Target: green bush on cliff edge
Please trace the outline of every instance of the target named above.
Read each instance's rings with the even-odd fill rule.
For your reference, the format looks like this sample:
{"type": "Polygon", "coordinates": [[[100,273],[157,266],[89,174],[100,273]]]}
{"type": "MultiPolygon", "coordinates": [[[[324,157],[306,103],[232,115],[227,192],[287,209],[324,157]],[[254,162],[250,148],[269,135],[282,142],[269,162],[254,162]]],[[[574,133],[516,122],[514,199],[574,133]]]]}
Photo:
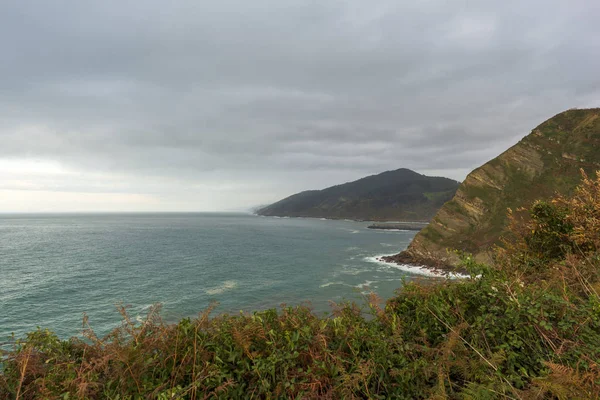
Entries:
{"type": "Polygon", "coordinates": [[[0,376],[0,398],[121,399],[279,398],[462,399],[588,399],[600,396],[600,175],[592,179],[585,177],[573,197],[534,204],[528,213],[516,210],[511,216],[511,229],[492,266],[477,264],[469,257],[464,258],[464,267],[472,274],[469,279],[428,284],[408,283],[382,308],[374,295],[362,309],[352,303],[335,306],[331,318],[318,318],[306,307],[285,307],[246,315],[209,317],[209,310],[195,319],[185,319],[174,325],[163,324],[155,307],[143,323],[133,323],[123,310],[124,325],[106,337],[98,339],[90,328],[84,332],[87,339],[60,340],[51,332],[42,329],[28,334],[4,359],[0,376]]]}

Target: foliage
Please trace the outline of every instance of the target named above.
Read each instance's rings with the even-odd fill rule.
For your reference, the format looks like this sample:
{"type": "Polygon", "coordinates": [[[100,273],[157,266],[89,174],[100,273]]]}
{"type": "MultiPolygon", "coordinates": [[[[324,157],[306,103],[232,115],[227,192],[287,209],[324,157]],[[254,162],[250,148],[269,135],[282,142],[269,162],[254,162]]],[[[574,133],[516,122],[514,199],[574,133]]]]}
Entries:
{"type": "Polygon", "coordinates": [[[84,339],[61,340],[47,330],[34,331],[18,343],[4,362],[0,382],[0,398],[69,398],[153,399],[244,398],[495,399],[587,399],[600,397],[600,258],[600,174],[593,180],[584,175],[584,180],[572,197],[557,196],[553,201],[534,204],[527,215],[511,214],[511,234],[496,254],[493,266],[479,264],[470,256],[463,256],[463,266],[471,278],[434,284],[407,283],[383,306],[373,294],[362,309],[354,304],[335,305],[330,318],[318,318],[306,307],[285,307],[248,314],[210,316],[210,308],[195,319],[184,319],[172,326],[161,323],[158,307],[153,309],[143,323],[133,322],[122,308],[123,326],[104,338],[96,337],[85,321],[84,339]]]}

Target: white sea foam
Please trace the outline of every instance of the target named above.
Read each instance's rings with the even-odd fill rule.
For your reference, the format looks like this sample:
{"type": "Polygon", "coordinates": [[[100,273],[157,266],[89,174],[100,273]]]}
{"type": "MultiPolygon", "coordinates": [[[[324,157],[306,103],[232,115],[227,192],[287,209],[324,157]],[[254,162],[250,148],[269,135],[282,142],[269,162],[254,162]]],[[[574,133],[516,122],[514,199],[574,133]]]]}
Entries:
{"type": "Polygon", "coordinates": [[[470,277],[467,275],[456,273],[451,272],[447,273],[437,270],[428,268],[424,266],[417,266],[405,264],[400,264],[387,262],[380,259],[386,255],[381,255],[379,256],[375,256],[365,257],[364,260],[370,262],[376,263],[380,265],[384,265],[390,268],[394,268],[413,274],[432,277],[436,277],[453,279],[466,278],[470,277]]]}
{"type": "Polygon", "coordinates": [[[229,281],[224,281],[221,285],[208,289],[207,288],[205,292],[210,295],[214,295],[221,294],[229,290],[231,290],[237,287],[238,286],[238,282],[233,280],[227,280],[229,281]]]}
{"type": "Polygon", "coordinates": [[[366,295],[370,294],[373,290],[378,288],[378,286],[372,284],[379,282],[378,281],[374,281],[366,280],[365,282],[357,285],[355,287],[361,291],[361,294],[366,295]]]}
{"type": "Polygon", "coordinates": [[[354,287],[356,287],[360,289],[364,289],[372,286],[373,283],[377,283],[377,281],[373,281],[367,280],[363,283],[359,284],[354,287]]]}
{"type": "Polygon", "coordinates": [[[347,286],[349,285],[343,282],[328,282],[318,286],[321,288],[325,288],[334,285],[342,285],[347,286]]]}

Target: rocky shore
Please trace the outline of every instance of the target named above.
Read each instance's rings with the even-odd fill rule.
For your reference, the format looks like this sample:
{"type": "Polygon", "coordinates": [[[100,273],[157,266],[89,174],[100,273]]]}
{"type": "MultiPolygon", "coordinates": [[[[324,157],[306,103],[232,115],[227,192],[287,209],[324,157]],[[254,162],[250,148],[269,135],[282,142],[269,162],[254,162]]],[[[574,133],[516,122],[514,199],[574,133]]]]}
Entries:
{"type": "Polygon", "coordinates": [[[454,267],[440,260],[427,258],[429,259],[420,258],[412,256],[409,252],[405,251],[398,254],[387,256],[382,256],[381,261],[398,264],[420,266],[424,267],[433,271],[438,272],[447,273],[452,271],[456,271],[456,267],[454,267]]]}

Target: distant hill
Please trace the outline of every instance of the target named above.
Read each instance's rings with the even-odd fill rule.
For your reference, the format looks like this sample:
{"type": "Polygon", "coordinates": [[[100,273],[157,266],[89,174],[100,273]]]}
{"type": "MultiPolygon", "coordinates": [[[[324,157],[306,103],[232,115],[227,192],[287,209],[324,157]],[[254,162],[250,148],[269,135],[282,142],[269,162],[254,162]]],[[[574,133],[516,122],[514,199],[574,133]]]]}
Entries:
{"type": "Polygon", "coordinates": [[[450,179],[441,177],[430,177],[422,175],[408,169],[399,169],[367,177],[351,182],[319,190],[306,191],[293,195],[257,211],[258,215],[273,216],[310,217],[345,219],[378,220],[428,221],[445,202],[451,199],[460,183],[450,179]]]}
{"type": "Polygon", "coordinates": [[[427,227],[416,236],[407,250],[385,260],[403,263],[414,263],[440,267],[457,264],[458,257],[446,249],[456,249],[472,253],[481,261],[489,261],[488,249],[498,243],[507,226],[507,208],[515,210],[521,207],[528,207],[535,199],[548,199],[557,192],[567,194],[572,191],[581,180],[580,168],[591,174],[600,168],[600,108],[592,109],[572,109],[559,114],[541,124],[517,144],[487,163],[471,172],[458,189],[454,198],[442,207],[427,227]]]}

